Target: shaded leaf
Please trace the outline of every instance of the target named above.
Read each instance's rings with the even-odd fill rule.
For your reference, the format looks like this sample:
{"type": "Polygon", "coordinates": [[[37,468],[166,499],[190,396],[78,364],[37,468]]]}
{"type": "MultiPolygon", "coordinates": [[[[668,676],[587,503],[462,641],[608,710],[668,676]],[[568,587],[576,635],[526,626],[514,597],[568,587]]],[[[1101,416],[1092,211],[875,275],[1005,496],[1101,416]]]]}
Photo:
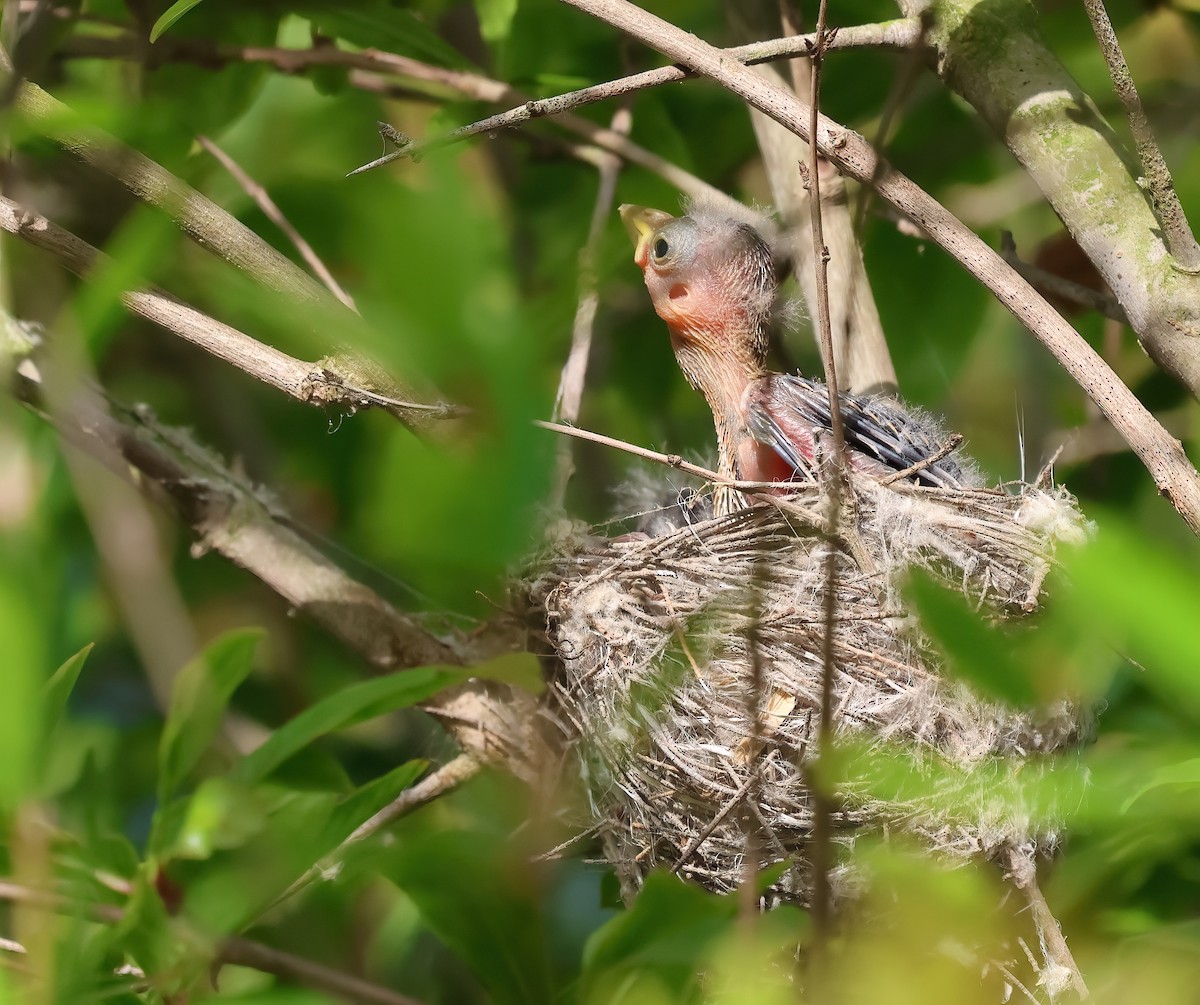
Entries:
{"type": "Polygon", "coordinates": [[[48,736],[59,722],[86,660],[95,645],[90,643],[68,659],[54,672],[44,689],[42,714],[44,735],[48,736]]]}
{"type": "Polygon", "coordinates": [[[238,629],[226,633],[209,645],[204,652],[181,671],[176,681],[160,744],[158,792],[160,804],[165,803],[199,759],[215,735],[232,694],[250,672],[255,648],[264,633],[259,629],[238,629]]]}

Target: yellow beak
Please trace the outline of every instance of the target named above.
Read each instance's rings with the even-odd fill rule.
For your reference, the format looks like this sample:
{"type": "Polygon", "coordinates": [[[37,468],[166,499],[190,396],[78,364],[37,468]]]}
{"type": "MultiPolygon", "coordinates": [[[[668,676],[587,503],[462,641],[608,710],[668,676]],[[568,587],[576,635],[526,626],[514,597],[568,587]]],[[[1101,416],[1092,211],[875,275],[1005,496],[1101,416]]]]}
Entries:
{"type": "Polygon", "coordinates": [[[635,247],[635,260],[640,265],[644,265],[648,257],[646,253],[650,239],[659,228],[674,218],[669,214],[661,210],[629,204],[622,204],[618,210],[624,225],[635,247]]]}

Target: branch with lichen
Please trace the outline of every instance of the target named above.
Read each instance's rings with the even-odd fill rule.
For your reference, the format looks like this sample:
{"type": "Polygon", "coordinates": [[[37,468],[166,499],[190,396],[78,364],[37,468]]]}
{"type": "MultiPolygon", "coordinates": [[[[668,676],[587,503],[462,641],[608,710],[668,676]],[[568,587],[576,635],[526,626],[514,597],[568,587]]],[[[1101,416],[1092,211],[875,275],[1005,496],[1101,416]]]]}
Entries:
{"type": "MultiPolygon", "coordinates": [[[[1120,143],[1091,100],[1047,46],[1038,29],[1035,9],[1025,0],[942,0],[933,5],[927,40],[935,51],[937,71],[946,83],[970,103],[1027,170],[1120,303],[1145,350],[1159,366],[1200,397],[1200,274],[1192,273],[1172,253],[1163,228],[1120,143]]],[[[903,12],[916,13],[927,8],[923,0],[897,0],[903,12]]]]}

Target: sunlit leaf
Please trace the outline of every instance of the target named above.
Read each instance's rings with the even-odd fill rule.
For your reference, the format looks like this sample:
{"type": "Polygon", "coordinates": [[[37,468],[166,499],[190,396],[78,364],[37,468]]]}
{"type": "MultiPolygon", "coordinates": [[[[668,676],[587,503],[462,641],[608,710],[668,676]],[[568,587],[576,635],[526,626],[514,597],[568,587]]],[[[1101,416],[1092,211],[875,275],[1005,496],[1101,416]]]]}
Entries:
{"type": "Polygon", "coordinates": [[[481,34],[485,40],[493,44],[504,40],[508,37],[518,4],[516,0],[474,0],[476,10],[479,20],[481,34]]]}

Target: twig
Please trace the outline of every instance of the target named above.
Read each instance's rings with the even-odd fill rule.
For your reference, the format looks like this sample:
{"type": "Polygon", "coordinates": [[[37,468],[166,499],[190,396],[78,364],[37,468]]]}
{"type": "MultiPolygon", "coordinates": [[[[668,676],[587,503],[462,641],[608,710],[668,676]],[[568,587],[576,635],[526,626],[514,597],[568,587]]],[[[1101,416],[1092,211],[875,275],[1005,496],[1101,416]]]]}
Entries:
{"type": "Polygon", "coordinates": [[[1180,202],[1167,165],[1154,136],[1106,9],[1102,0],[1083,0],[1115,89],[1126,110],[1147,187],[1161,223],[1167,247],[1181,269],[1191,272],[1200,272],[1200,247],[1190,227],[1180,202]]]}
{"type": "Polygon", "coordinates": [[[1072,281],[1022,260],[1018,255],[1012,233],[1004,230],[1001,235],[1000,253],[1007,263],[1038,290],[1062,300],[1077,304],[1086,309],[1090,309],[1124,325],[1130,325],[1128,317],[1118,301],[1113,296],[1072,281]]]}
{"type": "MultiPolygon", "coordinates": [[[[357,174],[405,157],[417,158],[437,149],[478,135],[515,127],[536,118],[558,116],[577,107],[696,76],[695,72],[680,66],[665,66],[547,98],[527,100],[518,106],[439,136],[422,141],[409,141],[396,150],[351,172],[357,174]]],[[[919,22],[915,18],[844,28],[833,47],[843,49],[868,47],[909,49],[920,39],[919,22]]],[[[811,53],[816,35],[809,34],[755,43],[723,50],[723,57],[747,64],[763,63],[811,53]]]]}
{"type": "Polygon", "coordinates": [[[73,128],[67,124],[81,119],[35,84],[23,82],[15,98],[15,108],[29,123],[46,128],[53,141],[90,165],[114,178],[141,200],[166,212],[196,242],[273,290],[298,302],[319,305],[334,305],[326,289],[250,229],[160,165],[99,130],[81,126],[73,128]]]}
{"type": "Polygon", "coordinates": [[[1200,533],[1200,477],[1179,444],[1169,435],[1091,346],[1054,311],[1028,282],[1021,278],[984,242],[918,186],[879,158],[862,137],[819,114],[816,135],[809,134],[808,108],[793,95],[755,75],[753,71],[725,58],[720,50],[624,0],[564,0],[638,38],[664,54],[708,76],[797,133],[815,143],[822,154],[852,176],[874,184],[880,196],[906,214],[975,276],[1038,337],[1132,446],[1158,486],[1195,533],[1200,533]]]}
{"type": "MultiPolygon", "coordinates": [[[[554,421],[576,422],[579,416],[599,298],[597,288],[596,265],[597,250],[613,205],[621,161],[613,154],[604,155],[598,170],[599,182],[588,233],[579,255],[579,298],[572,330],[572,340],[567,359],[562,369],[552,417],[554,421]]],[[[568,440],[562,440],[558,451],[556,481],[551,497],[551,506],[556,509],[562,509],[569,480],[574,470],[573,453],[568,440]]],[[[632,115],[628,108],[621,108],[614,115],[610,127],[615,132],[627,134],[632,127],[632,115]]]]}
{"type": "Polygon", "coordinates": [[[480,763],[468,754],[462,754],[403,791],[397,798],[362,824],[337,847],[308,870],[277,898],[272,907],[276,906],[310,885],[314,880],[336,868],[339,861],[350,846],[365,840],[396,820],[459,786],[477,774],[481,767],[480,763]]]}
{"type": "Polygon", "coordinates": [[[302,957],[276,949],[270,946],[234,936],[220,944],[219,963],[238,965],[275,975],[286,980],[330,994],[338,998],[365,1005],[422,1005],[418,1000],[353,975],[332,969],[302,957]]]}
{"type": "Polygon", "coordinates": [[[1008,853],[1008,868],[1015,884],[1025,895],[1031,911],[1036,929],[1048,961],[1069,972],[1071,985],[1081,1000],[1089,998],[1089,991],[1058,924],[1039,887],[1034,863],[1016,848],[1009,848],[1008,853]]]}
{"type": "MultiPolygon", "coordinates": [[[[524,105],[529,98],[505,83],[474,73],[437,67],[408,57],[376,49],[349,51],[330,46],[302,49],[244,46],[214,46],[196,39],[162,38],[153,49],[159,59],[194,62],[206,66],[218,66],[233,62],[265,62],[283,73],[298,74],[317,66],[341,66],[351,68],[351,82],[361,87],[366,83],[360,74],[371,73],[400,76],[437,91],[435,97],[462,96],[483,102],[524,105]]],[[[555,120],[560,127],[584,137],[595,146],[615,154],[658,175],[690,196],[704,195],[717,201],[733,201],[727,194],[617,132],[573,115],[561,115],[555,120]]],[[[60,52],[67,56],[142,59],[145,55],[136,38],[75,37],[60,52]]],[[[378,92],[378,85],[366,88],[378,92]]]]}
{"type": "MultiPolygon", "coordinates": [[[[216,963],[243,966],[331,994],[348,1001],[365,1005],[421,1005],[418,1001],[382,986],[257,942],[239,937],[233,937],[223,941],[218,948],[216,963]]],[[[58,913],[75,914],[83,907],[84,913],[103,924],[120,924],[125,914],[120,908],[103,904],[84,904],[52,892],[38,890],[7,881],[0,881],[0,899],[58,913]]]]}
{"type": "Polygon", "coordinates": [[[890,485],[900,480],[905,479],[935,464],[956,450],[962,443],[964,439],[963,435],[959,433],[953,433],[947,439],[935,452],[904,469],[879,479],[881,485],[890,485]]]}
{"type": "MultiPolygon", "coordinates": [[[[267,493],[225,467],[218,458],[181,430],[164,427],[145,409],[131,409],[108,399],[108,412],[53,417],[63,437],[102,460],[119,459],[115,473],[134,482],[143,492],[152,488],[197,535],[196,555],[212,549],[259,578],[299,612],[307,615],[376,667],[391,670],[434,664],[461,664],[461,658],[454,648],[431,635],[417,620],[395,609],[375,592],[356,581],[299,536],[267,493]]],[[[41,377],[35,366],[22,369],[21,396],[36,407],[41,395],[41,377]]]]}
{"type": "MultiPolygon", "coordinates": [[[[431,420],[459,415],[462,411],[454,405],[409,400],[358,384],[378,381],[379,374],[350,357],[330,357],[317,363],[299,360],[210,317],[154,287],[122,293],[124,307],[298,401],[323,408],[341,408],[350,411],[380,407],[407,424],[426,429],[431,420]]],[[[109,263],[108,257],[85,241],[13,201],[0,196],[0,228],[53,255],[69,270],[86,279],[109,263]]]]}
{"type": "Polygon", "coordinates": [[[197,139],[201,146],[220,162],[262,211],[292,243],[297,251],[313,272],[342,304],[357,313],[357,309],[353,300],[340,285],[310,245],[290,223],[263,186],[257,182],[229,155],[207,136],[199,135],[197,139]]]}
{"type": "MultiPolygon", "coordinates": [[[[820,161],[817,145],[810,142],[806,181],[809,187],[815,275],[815,318],[830,407],[833,446],[831,463],[822,466],[829,492],[828,533],[824,571],[821,697],[819,710],[816,771],[809,774],[813,803],[812,893],[811,905],[818,955],[831,936],[832,805],[833,793],[828,790],[824,772],[833,754],[833,715],[835,664],[834,654],[837,605],[837,550],[835,543],[842,507],[846,477],[845,440],[830,316],[828,271],[829,251],[825,245],[820,188],[820,161]]],[[[817,42],[810,57],[809,137],[817,133],[827,16],[827,0],[820,0],[816,28],[817,42]]]]}

